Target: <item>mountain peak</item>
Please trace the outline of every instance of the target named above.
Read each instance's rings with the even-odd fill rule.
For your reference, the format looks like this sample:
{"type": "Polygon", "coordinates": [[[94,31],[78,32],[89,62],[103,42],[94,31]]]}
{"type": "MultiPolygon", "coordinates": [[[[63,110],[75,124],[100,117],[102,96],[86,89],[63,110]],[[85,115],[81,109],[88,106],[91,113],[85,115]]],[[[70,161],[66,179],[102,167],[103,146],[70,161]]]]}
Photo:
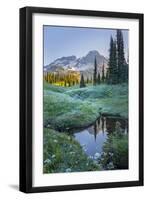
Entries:
{"type": "Polygon", "coordinates": [[[89,51],[87,55],[79,59],[78,66],[79,69],[81,67],[81,63],[83,65],[93,65],[94,63],[95,57],[97,61],[98,66],[99,65],[105,60],[105,57],[99,54],[99,52],[95,50],[91,50],[93,51],[89,51]]]}
{"type": "Polygon", "coordinates": [[[97,63],[97,64],[99,71],[101,71],[101,67],[103,64],[104,62],[107,66],[107,59],[96,50],[90,50],[85,56],[78,58],[75,57],[77,56],[70,56],[64,57],[66,56],[57,59],[53,62],[46,66],[45,66],[44,70],[49,71],[56,71],[61,69],[61,68],[65,70],[73,69],[81,72],[86,71],[88,73],[92,72],[93,74],[94,65],[94,61],[96,57],[97,63]]]}
{"type": "Polygon", "coordinates": [[[76,60],[76,56],[72,55],[73,56],[64,56],[60,58],[56,59],[59,60],[60,60],[63,59],[61,60],[65,59],[72,60],[76,60]]]}
{"type": "Polygon", "coordinates": [[[96,55],[94,56],[100,55],[98,51],[96,50],[93,50],[89,51],[87,55],[96,55]]]}

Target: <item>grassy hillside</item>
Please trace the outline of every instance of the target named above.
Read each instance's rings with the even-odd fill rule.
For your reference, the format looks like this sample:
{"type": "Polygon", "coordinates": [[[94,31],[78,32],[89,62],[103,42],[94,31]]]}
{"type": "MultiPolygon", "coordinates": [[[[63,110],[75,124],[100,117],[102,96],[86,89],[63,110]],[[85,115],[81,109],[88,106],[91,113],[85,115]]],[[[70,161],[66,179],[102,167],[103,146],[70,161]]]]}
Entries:
{"type": "Polygon", "coordinates": [[[84,101],[79,99],[75,99],[66,94],[57,92],[47,91],[44,96],[44,123],[45,125],[50,124],[51,127],[56,129],[59,130],[64,130],[73,128],[78,127],[83,127],[89,125],[96,120],[99,116],[99,107],[95,103],[88,101],[84,101]]]}
{"type": "Polygon", "coordinates": [[[73,87],[66,88],[62,87],[52,86],[46,83],[44,89],[44,126],[50,125],[49,126],[58,130],[66,130],[74,128],[87,126],[94,122],[101,114],[116,115],[127,118],[128,116],[128,100],[127,96],[128,90],[127,85],[115,85],[117,86],[102,85],[93,87],[91,86],[83,88],[71,88],[73,87]]]}

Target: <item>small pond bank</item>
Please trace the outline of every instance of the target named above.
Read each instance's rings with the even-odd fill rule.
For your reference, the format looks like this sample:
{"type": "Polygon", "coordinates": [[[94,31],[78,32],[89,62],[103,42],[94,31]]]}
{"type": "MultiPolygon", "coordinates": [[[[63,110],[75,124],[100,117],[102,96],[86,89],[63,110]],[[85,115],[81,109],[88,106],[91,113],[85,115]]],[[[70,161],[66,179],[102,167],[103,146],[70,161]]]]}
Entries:
{"type": "MultiPolygon", "coordinates": [[[[86,155],[95,161],[97,160],[98,163],[102,163],[101,160],[104,160],[104,157],[108,156],[108,161],[106,161],[105,165],[107,165],[111,162],[113,164],[111,156],[119,153],[119,143],[123,142],[124,138],[128,140],[128,120],[120,117],[111,116],[107,117],[101,117],[95,121],[96,122],[92,125],[84,129],[70,131],[70,134],[74,134],[73,135],[75,139],[81,146],[86,155]],[[112,146],[114,145],[115,147],[112,146]]],[[[117,169],[117,166],[113,167],[117,169]]],[[[102,167],[106,169],[108,168],[106,167],[102,167]]]]}
{"type": "Polygon", "coordinates": [[[80,144],[83,148],[83,149],[88,156],[94,156],[96,152],[97,153],[102,153],[103,151],[103,144],[107,141],[108,137],[109,134],[113,134],[115,131],[117,121],[118,123],[119,121],[121,128],[125,135],[126,134],[128,133],[128,124],[127,120],[121,118],[117,118],[113,116],[114,117],[102,117],[97,120],[96,121],[94,124],[84,129],[80,130],[75,130],[74,129],[73,134],[75,138],[80,144]]]}

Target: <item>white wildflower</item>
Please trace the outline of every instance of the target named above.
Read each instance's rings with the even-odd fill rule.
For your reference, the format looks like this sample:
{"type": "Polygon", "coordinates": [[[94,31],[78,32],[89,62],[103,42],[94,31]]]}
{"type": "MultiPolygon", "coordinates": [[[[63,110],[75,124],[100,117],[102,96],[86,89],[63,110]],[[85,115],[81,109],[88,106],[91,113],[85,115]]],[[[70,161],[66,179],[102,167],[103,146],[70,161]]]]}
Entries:
{"type": "Polygon", "coordinates": [[[114,165],[113,162],[109,162],[107,166],[108,169],[114,169],[114,165]]]}
{"type": "Polygon", "coordinates": [[[46,164],[51,164],[51,160],[49,159],[47,159],[43,162],[46,164]]]}
{"type": "Polygon", "coordinates": [[[101,154],[97,152],[96,154],[95,152],[94,159],[98,159],[101,155],[101,154]]]}
{"type": "Polygon", "coordinates": [[[92,157],[90,154],[89,159],[93,159],[93,155],[92,157]]]}
{"type": "Polygon", "coordinates": [[[113,156],[113,153],[109,152],[109,155],[112,156],[113,156]]]}
{"type": "Polygon", "coordinates": [[[87,148],[83,148],[83,149],[86,153],[87,149],[87,148]]]}
{"type": "Polygon", "coordinates": [[[71,168],[67,168],[66,171],[67,172],[71,172],[71,168]]]}
{"type": "Polygon", "coordinates": [[[73,151],[70,152],[68,153],[72,155],[75,154],[75,152],[71,152],[73,151]]]}

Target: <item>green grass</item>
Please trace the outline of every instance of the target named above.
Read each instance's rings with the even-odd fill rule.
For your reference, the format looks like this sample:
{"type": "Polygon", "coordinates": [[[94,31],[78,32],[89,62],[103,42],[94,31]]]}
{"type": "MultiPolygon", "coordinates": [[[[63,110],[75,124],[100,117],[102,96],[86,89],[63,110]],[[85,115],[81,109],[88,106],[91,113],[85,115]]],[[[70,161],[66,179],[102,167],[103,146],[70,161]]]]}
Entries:
{"type": "Polygon", "coordinates": [[[120,85],[104,85],[94,86],[96,87],[90,86],[88,87],[75,89],[64,92],[72,97],[83,100],[87,100],[90,101],[94,103],[101,109],[101,113],[106,114],[106,113],[112,115],[119,115],[122,117],[128,118],[128,86],[127,84],[124,84],[120,85]]]}
{"type": "Polygon", "coordinates": [[[43,159],[44,157],[43,172],[46,173],[70,172],[91,171],[95,171],[100,169],[98,164],[94,164],[92,160],[86,156],[86,155],[83,151],[81,145],[80,147],[79,143],[74,140],[73,136],[69,135],[66,133],[60,133],[54,130],[50,129],[45,129],[44,127],[44,140],[43,159]]]}
{"type": "Polygon", "coordinates": [[[128,94],[128,88],[127,84],[115,85],[110,85],[103,84],[95,86],[90,86],[83,88],[78,88],[67,90],[65,93],[73,97],[77,97],[84,99],[90,99],[107,98],[114,98],[119,96],[123,96],[128,94]]]}
{"type": "Polygon", "coordinates": [[[109,98],[99,99],[98,98],[97,103],[101,108],[101,113],[103,114],[110,115],[114,115],[114,116],[116,115],[127,119],[128,117],[128,100],[126,96],[118,96],[120,97],[113,98],[109,98]]]}
{"type": "Polygon", "coordinates": [[[75,128],[84,127],[91,124],[92,123],[99,117],[99,109],[98,105],[93,102],[80,100],[81,99],[75,99],[66,94],[57,92],[47,91],[46,90],[44,97],[44,123],[45,127],[48,123],[52,128],[54,128],[58,130],[65,130],[75,128]]]}
{"type": "Polygon", "coordinates": [[[45,91],[50,91],[57,92],[61,92],[61,93],[66,91],[66,88],[65,87],[61,87],[49,84],[44,81],[44,86],[43,84],[44,90],[45,91]]]}
{"type": "Polygon", "coordinates": [[[100,114],[117,115],[121,117],[128,118],[128,89],[127,84],[110,86],[110,85],[91,86],[83,88],[68,88],[53,86],[45,83],[44,90],[44,126],[49,125],[53,128],[62,130],[66,130],[74,128],[78,128],[90,125],[92,123],[98,118],[100,114]]]}
{"type": "Polygon", "coordinates": [[[100,162],[102,165],[104,169],[127,169],[128,167],[128,136],[126,135],[121,135],[121,136],[117,134],[111,134],[110,136],[109,134],[108,140],[106,142],[103,147],[103,155],[100,162]]]}

